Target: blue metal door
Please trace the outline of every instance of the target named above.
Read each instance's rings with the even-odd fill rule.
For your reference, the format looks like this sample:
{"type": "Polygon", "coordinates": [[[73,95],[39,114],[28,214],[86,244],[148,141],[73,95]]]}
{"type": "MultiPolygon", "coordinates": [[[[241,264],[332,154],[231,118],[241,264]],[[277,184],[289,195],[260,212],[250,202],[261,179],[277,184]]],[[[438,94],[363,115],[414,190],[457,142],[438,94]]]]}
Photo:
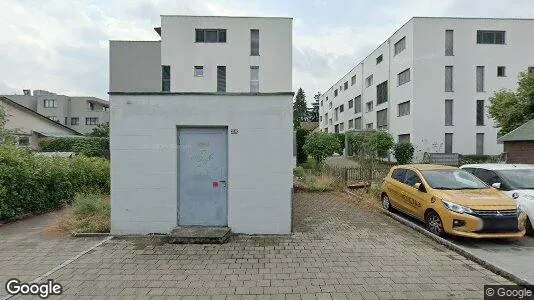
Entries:
{"type": "Polygon", "coordinates": [[[178,209],[179,225],[223,226],[227,226],[227,147],[228,141],[226,128],[183,128],[178,131],[179,157],[179,202],[178,209]]]}

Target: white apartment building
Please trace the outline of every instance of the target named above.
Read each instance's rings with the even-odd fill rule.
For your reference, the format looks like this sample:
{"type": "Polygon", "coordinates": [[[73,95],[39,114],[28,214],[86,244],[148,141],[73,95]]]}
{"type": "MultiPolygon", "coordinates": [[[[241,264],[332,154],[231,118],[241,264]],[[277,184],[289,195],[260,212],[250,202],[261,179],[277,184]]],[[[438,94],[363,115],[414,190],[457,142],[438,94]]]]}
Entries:
{"type": "Polygon", "coordinates": [[[109,122],[109,102],[95,97],[59,95],[45,90],[29,90],[24,90],[22,95],[3,95],[11,100],[53,120],[74,130],[81,133],[90,133],[97,125],[109,122]]]}
{"type": "Polygon", "coordinates": [[[292,18],[282,18],[176,16],[164,15],[161,19],[161,26],[154,29],[162,39],[155,41],[110,41],[111,157],[111,232],[117,234],[169,233],[176,226],[204,226],[229,227],[233,232],[244,233],[287,234],[291,232],[292,142],[292,18]]]}
{"type": "Polygon", "coordinates": [[[424,152],[497,155],[503,152],[502,144],[497,143],[497,129],[486,111],[490,98],[495,91],[502,89],[516,89],[518,72],[531,71],[534,64],[534,39],[530,37],[534,31],[534,20],[527,19],[451,18],[413,17],[375,50],[345,75],[320,97],[320,127],[322,131],[341,132],[370,129],[387,130],[393,135],[396,141],[411,141],[416,149],[415,160],[420,159],[424,152]]]}

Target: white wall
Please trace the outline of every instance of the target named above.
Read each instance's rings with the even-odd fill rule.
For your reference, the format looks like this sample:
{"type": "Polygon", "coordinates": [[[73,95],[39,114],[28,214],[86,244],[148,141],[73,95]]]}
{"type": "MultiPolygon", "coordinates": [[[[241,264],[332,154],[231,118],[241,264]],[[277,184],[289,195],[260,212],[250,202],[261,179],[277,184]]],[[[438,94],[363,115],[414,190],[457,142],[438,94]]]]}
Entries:
{"type": "Polygon", "coordinates": [[[228,224],[234,233],[287,234],[291,229],[292,146],[292,95],[271,96],[187,95],[111,96],[111,172],[112,234],[127,234],[167,233],[178,224],[177,215],[178,184],[177,171],[177,126],[226,126],[238,129],[238,134],[228,134],[228,183],[228,224]]]}
{"type": "Polygon", "coordinates": [[[288,18],[218,17],[176,16],[162,16],[161,21],[162,34],[161,45],[161,65],[171,65],[171,92],[217,92],[217,66],[226,66],[226,92],[250,92],[250,66],[259,66],[259,88],[261,93],[272,92],[286,92],[292,90],[292,19],[288,18]],[[204,29],[227,29],[227,43],[195,43],[195,28],[204,29]],[[250,56],[250,29],[259,29],[259,46],[260,56],[250,56]],[[194,66],[204,66],[204,77],[193,77],[194,66]]]}

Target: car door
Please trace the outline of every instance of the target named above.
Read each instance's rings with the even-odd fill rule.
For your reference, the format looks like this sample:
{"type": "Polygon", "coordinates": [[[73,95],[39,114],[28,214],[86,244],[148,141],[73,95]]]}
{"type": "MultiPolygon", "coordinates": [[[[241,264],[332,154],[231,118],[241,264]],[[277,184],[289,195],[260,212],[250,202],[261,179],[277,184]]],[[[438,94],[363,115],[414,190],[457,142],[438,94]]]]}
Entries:
{"type": "Polygon", "coordinates": [[[404,183],[403,185],[404,175],[407,169],[400,168],[396,168],[392,173],[389,182],[389,189],[388,193],[390,200],[390,202],[393,206],[402,210],[405,210],[404,204],[401,193],[402,189],[404,189],[404,183]]]}
{"type": "Polygon", "coordinates": [[[401,194],[402,197],[406,206],[407,212],[416,217],[422,219],[424,214],[424,210],[426,206],[426,195],[427,197],[426,189],[420,177],[415,170],[406,170],[403,183],[405,186],[401,194]],[[413,186],[417,183],[422,185],[421,191],[413,186]]]}

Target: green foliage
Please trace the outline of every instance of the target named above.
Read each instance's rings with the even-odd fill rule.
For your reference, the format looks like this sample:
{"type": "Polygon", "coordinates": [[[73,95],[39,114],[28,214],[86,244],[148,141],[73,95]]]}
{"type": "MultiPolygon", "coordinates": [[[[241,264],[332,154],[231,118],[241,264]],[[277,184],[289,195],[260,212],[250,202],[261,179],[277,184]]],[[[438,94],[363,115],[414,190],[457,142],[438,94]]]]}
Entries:
{"type": "MultiPolygon", "coordinates": [[[[343,133],[333,133],[336,138],[337,139],[341,150],[339,151],[342,152],[345,147],[345,134],[343,133]]],[[[343,153],[338,153],[341,154],[343,153]]]]}
{"type": "Polygon", "coordinates": [[[7,120],[4,109],[0,104],[0,144],[10,144],[14,143],[14,139],[13,132],[4,128],[7,121],[7,120]]]}
{"type": "Polygon", "coordinates": [[[110,134],[110,127],[109,122],[105,123],[99,124],[86,136],[96,137],[109,138],[110,134]]]}
{"type": "Polygon", "coordinates": [[[297,153],[296,157],[297,161],[297,164],[305,163],[307,160],[307,155],[303,148],[306,138],[306,137],[309,133],[309,131],[305,129],[299,127],[296,131],[296,147],[297,153]]]}
{"type": "Polygon", "coordinates": [[[81,156],[72,159],[66,158],[37,156],[26,150],[12,145],[0,145],[0,220],[16,218],[29,213],[40,213],[52,210],[71,202],[77,192],[84,192],[88,190],[96,190],[103,193],[109,193],[110,184],[109,161],[102,158],[92,158],[81,156]]]}
{"type": "Polygon", "coordinates": [[[305,121],[307,116],[307,107],[306,103],[305,94],[301,87],[299,89],[295,97],[295,101],[293,104],[293,117],[294,129],[296,129],[300,128],[300,122],[305,121]]]}
{"type": "Polygon", "coordinates": [[[503,162],[504,158],[500,155],[494,155],[496,156],[488,155],[459,155],[459,165],[469,164],[490,163],[494,163],[503,162]]]}
{"type": "Polygon", "coordinates": [[[304,151],[308,154],[314,157],[317,167],[320,168],[323,164],[325,158],[332,155],[337,152],[338,153],[340,152],[339,141],[333,134],[329,133],[319,132],[315,132],[307,136],[304,146],[304,151]]]}
{"type": "Polygon", "coordinates": [[[39,141],[39,144],[43,152],[73,152],[87,156],[94,157],[94,156],[107,157],[109,153],[109,138],[99,137],[66,137],[64,138],[44,138],[39,141]]]}
{"type": "Polygon", "coordinates": [[[414,148],[412,144],[408,142],[404,142],[402,143],[397,143],[393,148],[393,154],[395,158],[399,164],[407,164],[411,162],[413,158],[414,152],[414,148]]]}
{"type": "Polygon", "coordinates": [[[111,209],[109,203],[104,199],[103,195],[92,193],[79,193],[81,194],[76,194],[73,205],[73,210],[74,214],[79,215],[101,214],[105,214],[109,215],[111,209]]]}
{"type": "Polygon", "coordinates": [[[360,133],[350,134],[348,140],[354,153],[357,154],[372,157],[377,157],[382,158],[386,156],[388,151],[393,147],[394,143],[393,137],[387,132],[383,131],[365,131],[360,133]]]}
{"type": "Polygon", "coordinates": [[[306,172],[306,171],[303,166],[298,166],[293,169],[293,173],[294,177],[299,178],[303,178],[306,172]]]}
{"type": "Polygon", "coordinates": [[[495,120],[497,127],[500,127],[499,134],[503,135],[513,130],[529,120],[534,118],[534,72],[528,73],[521,72],[519,76],[518,87],[517,91],[513,92],[508,90],[502,90],[495,92],[493,96],[489,98],[490,102],[488,112],[491,117],[495,120]]]}

